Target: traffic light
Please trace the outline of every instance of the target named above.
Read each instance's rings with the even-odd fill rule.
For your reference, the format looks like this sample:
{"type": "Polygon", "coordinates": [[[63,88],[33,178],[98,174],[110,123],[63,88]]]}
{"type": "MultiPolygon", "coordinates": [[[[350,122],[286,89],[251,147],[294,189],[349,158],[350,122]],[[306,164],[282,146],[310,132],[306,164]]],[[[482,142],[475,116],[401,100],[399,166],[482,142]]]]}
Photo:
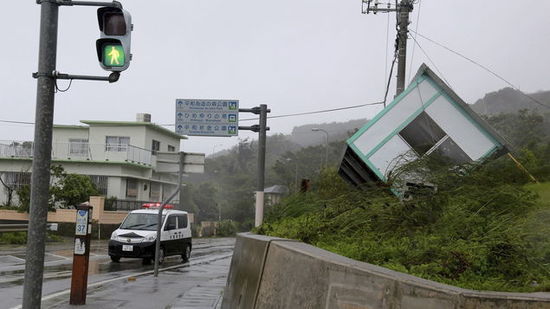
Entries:
{"type": "Polygon", "coordinates": [[[96,42],[97,53],[99,62],[102,68],[108,71],[118,72],[126,70],[129,66],[131,58],[130,48],[131,44],[131,32],[133,28],[131,21],[131,16],[127,11],[120,8],[110,7],[102,7],[97,10],[99,28],[101,32],[100,38],[96,42]]]}

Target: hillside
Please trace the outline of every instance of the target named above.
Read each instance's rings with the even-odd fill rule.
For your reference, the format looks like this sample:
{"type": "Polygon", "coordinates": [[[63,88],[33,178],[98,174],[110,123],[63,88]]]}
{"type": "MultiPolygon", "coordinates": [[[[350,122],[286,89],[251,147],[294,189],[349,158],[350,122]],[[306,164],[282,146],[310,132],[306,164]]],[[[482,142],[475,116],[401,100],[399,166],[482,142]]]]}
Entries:
{"type": "Polygon", "coordinates": [[[484,97],[476,101],[472,106],[473,110],[480,114],[487,115],[495,115],[503,113],[515,113],[520,110],[525,109],[538,112],[539,113],[550,113],[550,91],[541,91],[536,93],[525,95],[521,92],[508,87],[494,92],[487,93],[484,97]],[[528,97],[529,96],[540,102],[549,106],[549,107],[545,107],[528,97]]]}

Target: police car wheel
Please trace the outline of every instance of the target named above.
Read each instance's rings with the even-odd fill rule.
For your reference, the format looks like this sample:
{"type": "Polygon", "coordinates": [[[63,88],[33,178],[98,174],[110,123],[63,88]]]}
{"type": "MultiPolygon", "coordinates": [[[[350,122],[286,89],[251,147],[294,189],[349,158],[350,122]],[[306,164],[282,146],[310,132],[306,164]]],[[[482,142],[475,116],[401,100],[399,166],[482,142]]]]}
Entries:
{"type": "Polygon", "coordinates": [[[189,244],[188,244],[186,245],[185,246],[184,253],[182,255],[182,259],[184,263],[188,261],[189,261],[191,254],[191,248],[189,244]]]}
{"type": "Polygon", "coordinates": [[[118,263],[120,261],[120,257],[116,256],[112,256],[112,254],[110,257],[112,262],[118,263]]]}

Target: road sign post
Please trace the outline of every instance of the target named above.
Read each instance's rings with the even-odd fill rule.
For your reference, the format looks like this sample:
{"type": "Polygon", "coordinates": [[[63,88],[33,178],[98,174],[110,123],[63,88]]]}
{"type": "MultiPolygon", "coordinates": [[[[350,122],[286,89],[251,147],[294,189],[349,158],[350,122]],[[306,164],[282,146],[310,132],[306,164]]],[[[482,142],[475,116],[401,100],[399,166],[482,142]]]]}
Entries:
{"type": "Polygon", "coordinates": [[[255,225],[256,227],[262,224],[263,220],[264,204],[265,169],[266,138],[266,131],[270,130],[267,126],[267,115],[270,111],[265,104],[261,104],[260,106],[249,109],[240,109],[239,112],[250,112],[259,115],[259,125],[255,125],[247,127],[238,127],[242,130],[250,130],[254,132],[258,132],[258,168],[257,189],[255,193],[255,225]]]}
{"type": "Polygon", "coordinates": [[[176,133],[184,135],[195,136],[218,136],[222,137],[233,136],[237,136],[238,132],[239,100],[233,100],[196,99],[176,99],[176,133]]]}
{"type": "Polygon", "coordinates": [[[76,209],[75,238],[74,239],[73,265],[71,282],[70,303],[72,305],[84,305],[86,301],[88,274],[89,259],[91,235],[92,223],[92,210],[93,208],[86,203],[79,205],[76,209]]]}

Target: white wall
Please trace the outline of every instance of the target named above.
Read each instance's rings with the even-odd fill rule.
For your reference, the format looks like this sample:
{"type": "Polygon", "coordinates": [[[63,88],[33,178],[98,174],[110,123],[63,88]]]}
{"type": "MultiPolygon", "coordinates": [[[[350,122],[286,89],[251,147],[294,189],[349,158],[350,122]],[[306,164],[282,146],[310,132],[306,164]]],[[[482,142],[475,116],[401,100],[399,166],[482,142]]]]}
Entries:
{"type": "Polygon", "coordinates": [[[76,127],[53,127],[53,133],[52,138],[54,144],[59,143],[69,143],[69,139],[89,139],[89,131],[87,127],[80,128],[76,127]]]}

